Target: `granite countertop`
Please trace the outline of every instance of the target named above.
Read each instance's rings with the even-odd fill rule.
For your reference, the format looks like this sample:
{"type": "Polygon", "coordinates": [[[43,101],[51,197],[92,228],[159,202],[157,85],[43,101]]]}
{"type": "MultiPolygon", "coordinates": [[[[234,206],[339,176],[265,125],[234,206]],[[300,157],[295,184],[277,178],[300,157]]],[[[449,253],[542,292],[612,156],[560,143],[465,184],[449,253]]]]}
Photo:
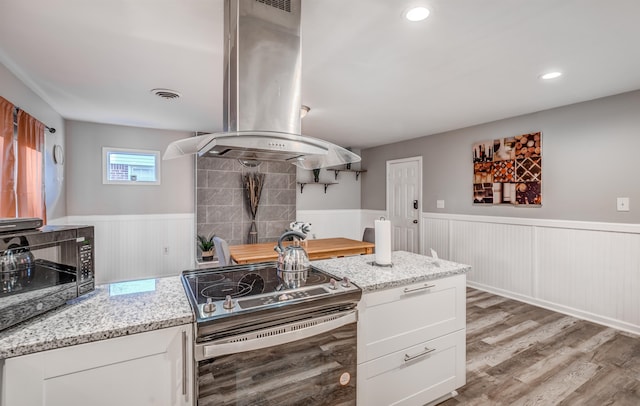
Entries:
{"type": "Polygon", "coordinates": [[[65,305],[0,332],[0,359],[24,355],[41,351],[64,347],[164,328],[193,323],[194,317],[179,276],[135,281],[96,286],[95,291],[69,302],[65,305]]]}
{"type": "Polygon", "coordinates": [[[404,251],[394,251],[391,255],[392,267],[383,267],[371,265],[375,258],[375,254],[354,256],[324,260],[312,261],[312,265],[340,278],[347,277],[365,292],[369,292],[389,288],[466,273],[472,270],[470,266],[453,262],[404,251]]]}
{"type": "MultiPolygon", "coordinates": [[[[192,323],[194,317],[179,276],[124,282],[97,286],[95,291],[69,302],[65,305],[0,332],[0,359],[12,357],[132,334],[192,323]]],[[[396,251],[391,254],[392,267],[382,267],[370,265],[375,259],[375,255],[363,255],[324,260],[312,261],[313,265],[340,278],[347,277],[365,292],[373,291],[466,273],[471,270],[471,266],[402,251],[396,251]]]]}

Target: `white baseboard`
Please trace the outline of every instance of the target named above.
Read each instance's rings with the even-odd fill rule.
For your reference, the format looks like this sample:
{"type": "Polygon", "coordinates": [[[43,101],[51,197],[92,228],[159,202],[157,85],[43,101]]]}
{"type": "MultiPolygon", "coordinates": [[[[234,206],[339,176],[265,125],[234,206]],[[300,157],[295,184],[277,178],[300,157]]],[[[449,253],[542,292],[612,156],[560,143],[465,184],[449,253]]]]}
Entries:
{"type": "Polygon", "coordinates": [[[602,316],[577,309],[538,299],[485,285],[467,280],[467,286],[494,294],[512,299],[557,312],[580,319],[592,322],[609,327],[635,334],[640,336],[640,326],[638,326],[602,316]]]}

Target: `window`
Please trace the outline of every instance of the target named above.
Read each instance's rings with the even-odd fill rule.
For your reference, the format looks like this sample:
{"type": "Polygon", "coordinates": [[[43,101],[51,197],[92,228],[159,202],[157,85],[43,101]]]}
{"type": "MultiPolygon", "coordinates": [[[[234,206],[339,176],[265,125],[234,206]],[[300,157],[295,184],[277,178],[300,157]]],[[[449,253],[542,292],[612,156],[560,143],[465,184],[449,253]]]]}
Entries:
{"type": "Polygon", "coordinates": [[[103,147],[103,184],[155,185],[160,185],[160,151],[152,151],[103,147]]]}

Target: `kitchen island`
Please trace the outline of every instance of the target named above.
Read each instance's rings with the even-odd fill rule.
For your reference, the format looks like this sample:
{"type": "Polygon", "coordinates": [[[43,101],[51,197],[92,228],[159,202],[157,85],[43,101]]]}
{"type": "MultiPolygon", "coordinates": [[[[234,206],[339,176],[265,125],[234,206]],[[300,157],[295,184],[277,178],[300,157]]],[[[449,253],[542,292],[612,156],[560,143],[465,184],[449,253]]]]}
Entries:
{"type": "MultiPolygon", "coordinates": [[[[91,399],[94,405],[127,404],[149,404],[150,398],[168,405],[193,405],[193,314],[180,279],[172,277],[98,286],[94,291],[50,312],[0,332],[0,376],[2,383],[1,405],[26,404],[73,404],[80,399],[91,399]],[[109,391],[107,387],[118,387],[119,391],[109,391]]],[[[374,254],[315,261],[311,264],[340,278],[346,277],[364,290],[359,307],[358,336],[358,403],[364,405],[390,404],[396,399],[406,397],[409,402],[421,401],[425,404],[444,396],[464,384],[465,286],[469,266],[406,252],[392,252],[393,267],[371,266],[374,254]]]]}
{"type": "MultiPolygon", "coordinates": [[[[95,291],[71,301],[67,305],[0,332],[0,359],[122,336],[192,323],[194,318],[179,276],[139,281],[130,281],[129,285],[118,283],[97,286],[95,291]]],[[[375,255],[362,255],[324,260],[312,261],[313,265],[340,278],[347,277],[366,293],[465,273],[471,270],[469,266],[401,251],[392,252],[393,267],[378,267],[369,264],[375,259],[375,255]]]]}
{"type": "Polygon", "coordinates": [[[466,345],[466,273],[471,270],[470,266],[401,251],[391,254],[392,267],[383,267],[372,265],[375,255],[355,256],[329,260],[314,261],[313,265],[342,278],[347,278],[363,290],[363,296],[359,304],[358,345],[357,401],[359,405],[373,406],[380,405],[430,405],[438,403],[456,394],[455,390],[466,383],[465,365],[466,345]]]}

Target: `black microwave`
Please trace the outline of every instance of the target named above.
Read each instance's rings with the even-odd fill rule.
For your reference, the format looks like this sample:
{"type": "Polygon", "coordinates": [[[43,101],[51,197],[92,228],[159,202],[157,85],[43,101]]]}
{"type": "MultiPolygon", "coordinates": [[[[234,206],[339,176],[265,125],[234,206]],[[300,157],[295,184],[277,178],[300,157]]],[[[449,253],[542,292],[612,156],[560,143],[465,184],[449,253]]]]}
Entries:
{"type": "Polygon", "coordinates": [[[0,233],[0,331],[64,304],[69,300],[94,290],[94,226],[45,226],[37,229],[0,233]]]}

